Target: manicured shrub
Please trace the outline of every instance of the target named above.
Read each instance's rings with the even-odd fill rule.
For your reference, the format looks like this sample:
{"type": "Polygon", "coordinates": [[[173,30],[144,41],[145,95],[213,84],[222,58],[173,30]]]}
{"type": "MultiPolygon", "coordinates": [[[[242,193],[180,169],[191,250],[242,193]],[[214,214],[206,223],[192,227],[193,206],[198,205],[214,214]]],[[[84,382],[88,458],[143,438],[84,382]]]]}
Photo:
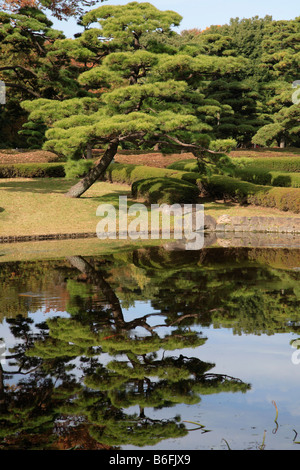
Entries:
{"type": "MultiPolygon", "coordinates": [[[[199,196],[200,189],[205,191],[211,198],[230,200],[244,204],[252,204],[276,208],[280,210],[300,213],[300,188],[272,187],[268,182],[270,177],[260,170],[256,173],[264,184],[256,184],[252,182],[224,175],[214,175],[208,178],[200,178],[198,173],[191,171],[183,171],[186,169],[191,170],[193,162],[178,162],[172,165],[183,170],[173,168],[163,169],[126,164],[111,164],[106,174],[106,179],[112,182],[124,183],[132,185],[132,193],[134,197],[142,197],[150,203],[194,203],[199,196]]],[[[269,172],[272,181],[276,180],[275,172],[269,172]]]]}
{"type": "Polygon", "coordinates": [[[137,198],[142,197],[147,202],[151,204],[160,204],[167,203],[165,204],[184,203],[196,203],[197,199],[199,196],[199,190],[196,185],[183,180],[180,180],[176,178],[162,177],[163,178],[156,177],[158,178],[151,178],[135,181],[132,185],[132,195],[137,198]]]}
{"type": "Polygon", "coordinates": [[[199,176],[193,172],[186,172],[163,168],[147,167],[147,166],[128,164],[112,163],[108,168],[105,175],[105,179],[112,182],[124,183],[129,185],[136,181],[143,179],[152,178],[165,178],[163,177],[182,179],[190,182],[195,183],[199,176]]]}
{"type": "Polygon", "coordinates": [[[274,186],[281,187],[285,187],[300,188],[300,173],[289,173],[271,172],[272,180],[272,185],[274,186]]]}
{"type": "Polygon", "coordinates": [[[189,160],[184,160],[175,162],[169,165],[167,168],[170,169],[181,171],[198,172],[198,168],[197,161],[194,159],[187,159],[189,160]]]}
{"type": "Polygon", "coordinates": [[[242,203],[258,205],[265,207],[276,208],[283,211],[291,211],[295,213],[300,213],[300,189],[296,188],[284,188],[274,187],[267,185],[259,185],[239,180],[240,179],[224,176],[217,175],[208,179],[204,184],[205,189],[212,198],[219,199],[226,199],[242,203]]]}
{"type": "Polygon", "coordinates": [[[263,169],[250,166],[242,169],[236,169],[233,175],[244,181],[252,182],[252,183],[264,185],[268,185],[280,187],[289,187],[300,188],[300,173],[285,172],[275,171],[271,171],[263,169]]]}
{"type": "Polygon", "coordinates": [[[266,207],[272,207],[278,209],[282,211],[291,211],[295,213],[300,213],[300,189],[290,188],[272,188],[266,192],[262,191],[258,191],[257,193],[249,195],[248,200],[250,204],[260,205],[266,207]]]}
{"type": "MultiPolygon", "coordinates": [[[[297,170],[300,158],[293,158],[292,167],[291,163],[287,163],[288,158],[276,158],[247,159],[241,159],[235,158],[231,160],[236,164],[236,168],[232,171],[231,175],[244,181],[260,185],[266,185],[282,187],[287,187],[300,188],[300,171],[293,172],[286,170],[281,170],[281,168],[290,168],[294,167],[297,170]],[[275,164],[278,163],[278,170],[275,164]]],[[[186,172],[198,172],[197,162],[194,160],[182,160],[184,161],[175,162],[167,167],[170,169],[186,172]]]]}
{"type": "Polygon", "coordinates": [[[239,168],[254,167],[257,169],[262,169],[271,171],[275,171],[290,172],[295,173],[300,172],[300,157],[270,157],[248,158],[238,158],[236,157],[231,159],[239,168]]]}
{"type": "Polygon", "coordinates": [[[132,189],[132,193],[134,197],[143,197],[148,203],[165,203],[169,204],[178,203],[195,203],[199,195],[199,189],[196,184],[197,179],[199,179],[199,174],[160,168],[147,167],[138,165],[114,163],[109,166],[105,176],[106,180],[113,182],[123,183],[131,185],[132,189]]]}
{"type": "MultiPolygon", "coordinates": [[[[233,160],[224,154],[219,154],[214,156],[215,164],[207,163],[206,166],[206,175],[211,174],[222,174],[233,175],[235,167],[233,160]]],[[[166,168],[179,171],[192,172],[199,173],[199,169],[197,161],[194,159],[188,159],[186,160],[178,161],[171,164],[166,168]]]]}
{"type": "Polygon", "coordinates": [[[30,163],[26,164],[0,164],[0,178],[13,178],[17,177],[30,178],[55,177],[65,177],[65,172],[64,163],[30,163]]]}
{"type": "Polygon", "coordinates": [[[178,172],[176,171],[162,168],[146,167],[148,166],[130,164],[112,163],[108,168],[106,172],[105,179],[114,182],[130,184],[141,179],[158,177],[156,178],[171,177],[178,177],[178,172]]]}
{"type": "Polygon", "coordinates": [[[208,193],[210,197],[217,199],[226,199],[241,202],[247,203],[249,195],[254,194],[259,191],[266,191],[272,187],[260,185],[256,185],[252,183],[242,181],[239,179],[226,176],[222,175],[214,175],[206,180],[204,184],[205,189],[208,193]]]}
{"type": "Polygon", "coordinates": [[[272,185],[272,176],[268,170],[266,170],[254,167],[249,167],[245,168],[236,168],[233,176],[244,181],[260,185],[272,185]]]}

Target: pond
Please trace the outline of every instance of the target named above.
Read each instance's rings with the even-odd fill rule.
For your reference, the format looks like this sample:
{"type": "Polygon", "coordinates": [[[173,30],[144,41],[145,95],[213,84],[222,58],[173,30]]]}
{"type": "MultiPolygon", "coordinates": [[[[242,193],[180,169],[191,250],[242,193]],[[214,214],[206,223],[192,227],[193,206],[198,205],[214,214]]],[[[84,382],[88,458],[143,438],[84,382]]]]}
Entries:
{"type": "Polygon", "coordinates": [[[106,254],[89,254],[88,250],[70,251],[71,242],[66,242],[69,250],[56,256],[21,256],[8,258],[2,253],[0,268],[1,361],[0,370],[0,450],[64,449],[171,450],[300,450],[300,352],[297,341],[300,336],[300,249],[285,247],[234,247],[208,246],[199,251],[176,250],[169,246],[144,246],[112,251],[106,254]]]}

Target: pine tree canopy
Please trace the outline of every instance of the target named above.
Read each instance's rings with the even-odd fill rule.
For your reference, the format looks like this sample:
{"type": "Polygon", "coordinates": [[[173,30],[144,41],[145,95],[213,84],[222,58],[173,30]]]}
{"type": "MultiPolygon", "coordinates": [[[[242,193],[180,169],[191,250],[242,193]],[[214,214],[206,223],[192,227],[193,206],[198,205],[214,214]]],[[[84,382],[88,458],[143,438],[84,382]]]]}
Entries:
{"type": "MultiPolygon", "coordinates": [[[[95,35],[99,44],[99,51],[104,43],[106,50],[100,64],[85,71],[78,78],[78,82],[89,96],[68,99],[62,101],[41,99],[23,103],[23,107],[29,112],[31,120],[42,119],[49,128],[46,134],[45,148],[74,159],[80,159],[87,146],[107,148],[113,143],[117,146],[127,142],[139,146],[146,143],[149,147],[159,144],[164,151],[185,148],[198,153],[206,151],[206,156],[214,152],[202,146],[213,139],[213,130],[210,120],[222,111],[222,106],[216,100],[207,102],[199,84],[201,81],[237,73],[246,66],[247,61],[229,57],[213,57],[204,55],[190,56],[186,54],[172,54],[153,52],[153,38],[151,34],[158,33],[167,37],[172,34],[171,28],[179,24],[182,19],[179,14],[169,11],[162,12],[148,3],[132,2],[124,6],[112,6],[106,5],[91,11],[83,17],[82,21],[85,26],[98,22],[101,28],[96,28],[95,35]]],[[[93,33],[93,28],[74,41],[80,48],[87,35],[93,33]]]]}

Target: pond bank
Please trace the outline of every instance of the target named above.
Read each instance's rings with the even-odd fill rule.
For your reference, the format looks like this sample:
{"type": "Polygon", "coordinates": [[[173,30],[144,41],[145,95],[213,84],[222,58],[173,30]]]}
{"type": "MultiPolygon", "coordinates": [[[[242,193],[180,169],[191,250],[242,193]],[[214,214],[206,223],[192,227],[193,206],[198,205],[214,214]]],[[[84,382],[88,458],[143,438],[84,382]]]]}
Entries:
{"type": "MultiPolygon", "coordinates": [[[[232,233],[234,239],[248,239],[256,246],[261,246],[256,244],[255,239],[260,240],[262,234],[273,234],[274,239],[280,238],[280,235],[284,235],[284,239],[287,239],[286,234],[290,234],[289,240],[294,239],[293,235],[300,234],[300,218],[269,217],[256,216],[252,217],[240,216],[232,216],[224,214],[216,219],[210,215],[205,215],[204,224],[204,232],[208,234],[216,234],[216,239],[232,238],[232,233]],[[228,238],[223,235],[228,233],[228,238]]],[[[97,234],[95,230],[94,232],[35,234],[37,235],[14,235],[0,236],[0,244],[9,243],[37,241],[78,239],[93,238],[97,238],[97,234]]],[[[171,227],[170,233],[173,232],[171,227]]],[[[149,240],[151,237],[149,232],[149,240]]],[[[119,237],[117,232],[116,237],[119,237]]]]}
{"type": "Polygon", "coordinates": [[[250,217],[244,216],[233,216],[226,214],[224,214],[216,219],[211,216],[206,216],[205,223],[205,229],[210,232],[256,232],[263,233],[267,232],[276,233],[300,233],[300,218],[285,217],[255,216],[250,217]]]}

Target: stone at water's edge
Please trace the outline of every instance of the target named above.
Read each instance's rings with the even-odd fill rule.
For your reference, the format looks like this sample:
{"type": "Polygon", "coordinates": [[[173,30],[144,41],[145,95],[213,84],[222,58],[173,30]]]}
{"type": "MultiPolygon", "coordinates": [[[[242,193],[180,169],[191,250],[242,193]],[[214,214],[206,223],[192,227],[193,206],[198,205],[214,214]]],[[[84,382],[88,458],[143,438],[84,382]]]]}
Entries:
{"type": "MultiPolygon", "coordinates": [[[[209,232],[256,232],[287,233],[300,233],[300,218],[266,216],[268,217],[258,216],[247,217],[245,216],[231,216],[227,214],[223,214],[216,219],[209,215],[204,215],[204,227],[200,229],[209,232]]],[[[193,220],[193,227],[195,230],[195,220],[193,220]]]]}
{"type": "Polygon", "coordinates": [[[215,219],[213,217],[209,215],[205,215],[204,218],[204,229],[208,231],[215,231],[217,223],[215,219]]]}
{"type": "Polygon", "coordinates": [[[225,214],[216,219],[215,231],[220,232],[264,232],[287,233],[300,233],[300,218],[282,217],[271,217],[255,216],[251,217],[239,216],[230,216],[225,214]]]}
{"type": "MultiPolygon", "coordinates": [[[[300,233],[283,233],[261,232],[243,232],[215,232],[213,234],[216,238],[215,244],[220,247],[251,248],[286,248],[289,250],[300,250],[300,233]]],[[[298,261],[295,261],[298,267],[298,261]]]]}

